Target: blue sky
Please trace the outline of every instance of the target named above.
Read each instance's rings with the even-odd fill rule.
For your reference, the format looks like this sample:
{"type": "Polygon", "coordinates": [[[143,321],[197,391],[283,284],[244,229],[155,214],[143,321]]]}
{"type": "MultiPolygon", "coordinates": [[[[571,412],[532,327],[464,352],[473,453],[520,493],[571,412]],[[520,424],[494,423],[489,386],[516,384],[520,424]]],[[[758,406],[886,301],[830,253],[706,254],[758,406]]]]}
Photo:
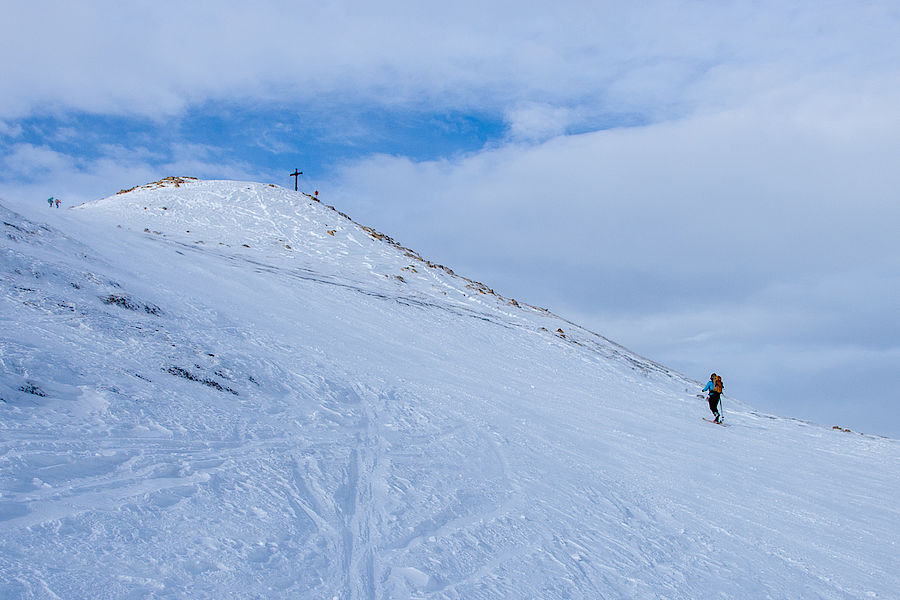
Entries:
{"type": "MultiPolygon", "coordinates": [[[[36,116],[14,120],[15,136],[6,136],[12,146],[28,146],[74,158],[86,165],[115,155],[121,150],[141,149],[144,153],[143,162],[154,167],[175,161],[192,151],[210,158],[214,155],[224,164],[242,165],[249,171],[268,172],[280,181],[286,164],[296,164],[320,179],[333,176],[338,165],[377,153],[393,155],[402,153],[416,160],[432,160],[478,150],[503,137],[506,127],[502,115],[462,111],[428,112],[422,107],[399,108],[375,106],[348,106],[336,113],[321,114],[321,107],[268,105],[249,109],[242,105],[213,102],[187,109],[183,115],[162,122],[144,117],[95,114],[79,112],[64,115],[36,116]]],[[[30,173],[6,173],[10,179],[30,180],[30,173]]]]}
{"type": "Polygon", "coordinates": [[[441,263],[526,302],[542,305],[699,380],[714,370],[725,375],[727,392],[763,410],[900,437],[900,327],[898,323],[900,190],[900,9],[895,2],[649,2],[626,6],[613,2],[563,2],[535,8],[517,2],[391,3],[205,2],[66,3],[13,1],[4,4],[0,104],[0,199],[32,217],[49,194],[75,204],[169,175],[258,180],[292,186],[288,173],[299,167],[303,190],[319,189],[325,201],[441,263]]]}

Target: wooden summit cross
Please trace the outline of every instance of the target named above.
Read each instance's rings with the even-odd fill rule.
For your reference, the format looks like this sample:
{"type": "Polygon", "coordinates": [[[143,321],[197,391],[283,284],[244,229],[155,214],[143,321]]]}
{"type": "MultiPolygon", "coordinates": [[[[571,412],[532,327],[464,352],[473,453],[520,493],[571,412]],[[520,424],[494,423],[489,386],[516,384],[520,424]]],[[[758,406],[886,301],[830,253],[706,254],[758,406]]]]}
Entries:
{"type": "Polygon", "coordinates": [[[302,175],[302,172],[299,172],[295,167],[295,172],[289,175],[295,178],[295,191],[299,191],[298,189],[298,185],[299,175],[302,175]]]}

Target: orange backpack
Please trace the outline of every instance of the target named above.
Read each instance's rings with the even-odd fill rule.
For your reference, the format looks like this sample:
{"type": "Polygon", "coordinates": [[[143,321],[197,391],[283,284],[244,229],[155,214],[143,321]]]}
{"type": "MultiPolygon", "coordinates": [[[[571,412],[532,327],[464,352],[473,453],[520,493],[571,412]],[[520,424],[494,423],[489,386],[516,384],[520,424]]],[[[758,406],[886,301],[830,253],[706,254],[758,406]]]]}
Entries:
{"type": "Polygon", "coordinates": [[[716,375],[714,381],[713,391],[721,394],[723,390],[723,382],[720,376],[716,375]]]}

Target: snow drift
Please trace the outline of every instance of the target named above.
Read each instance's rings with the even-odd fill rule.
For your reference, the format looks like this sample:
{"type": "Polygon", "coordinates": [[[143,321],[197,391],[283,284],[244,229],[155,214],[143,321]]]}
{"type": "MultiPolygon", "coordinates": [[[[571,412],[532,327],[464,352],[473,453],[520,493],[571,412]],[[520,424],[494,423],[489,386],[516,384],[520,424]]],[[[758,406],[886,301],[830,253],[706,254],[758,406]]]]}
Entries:
{"type": "Polygon", "coordinates": [[[33,222],[2,208],[0,339],[0,598],[767,598],[889,598],[900,589],[898,554],[900,458],[896,441],[764,414],[725,398],[726,428],[704,423],[698,384],[539,308],[500,296],[303,194],[264,184],[172,178],[66,211],[64,230],[33,222]]]}

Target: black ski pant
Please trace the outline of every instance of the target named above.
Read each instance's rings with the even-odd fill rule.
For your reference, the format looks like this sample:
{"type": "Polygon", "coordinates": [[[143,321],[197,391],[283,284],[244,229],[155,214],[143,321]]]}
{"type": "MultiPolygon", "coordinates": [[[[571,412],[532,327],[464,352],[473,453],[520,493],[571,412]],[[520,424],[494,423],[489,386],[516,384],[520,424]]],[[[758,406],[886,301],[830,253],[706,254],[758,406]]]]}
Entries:
{"type": "Polygon", "coordinates": [[[718,407],[720,399],[720,393],[713,391],[709,393],[708,399],[709,407],[712,413],[718,418],[719,415],[718,407]]]}

